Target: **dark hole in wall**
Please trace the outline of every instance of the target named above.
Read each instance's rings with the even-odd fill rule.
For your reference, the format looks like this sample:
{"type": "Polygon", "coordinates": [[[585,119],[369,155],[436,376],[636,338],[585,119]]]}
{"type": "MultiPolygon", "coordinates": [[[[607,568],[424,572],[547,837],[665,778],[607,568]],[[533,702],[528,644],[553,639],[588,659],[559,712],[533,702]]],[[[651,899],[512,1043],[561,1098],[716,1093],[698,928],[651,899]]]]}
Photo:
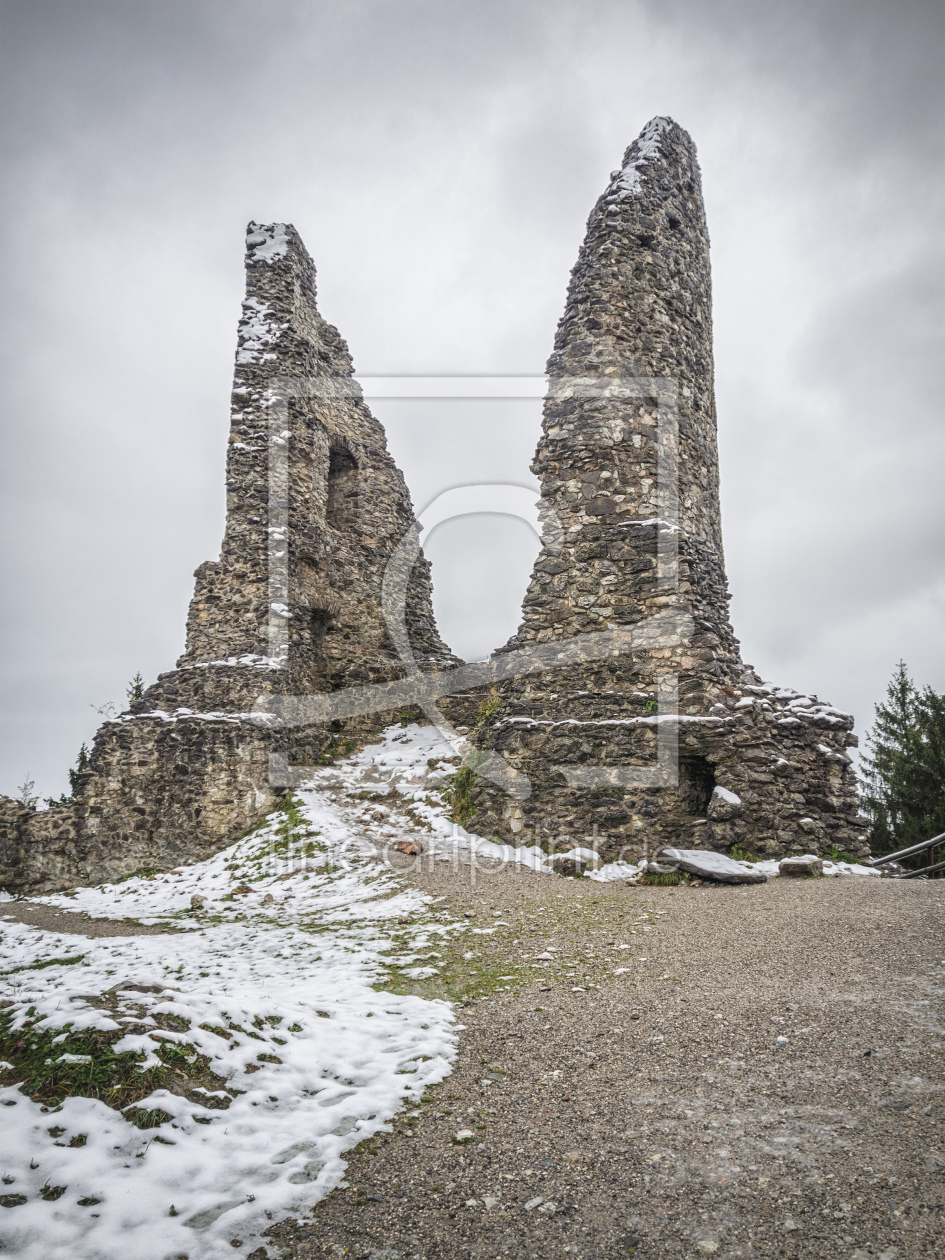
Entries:
{"type": "Polygon", "coordinates": [[[327,634],[334,622],[331,613],[322,609],[312,609],[306,623],[300,623],[304,628],[301,647],[302,655],[300,659],[305,661],[309,674],[309,680],[316,690],[321,690],[326,688],[329,665],[324,653],[324,642],[327,634]]]}
{"type": "Polygon", "coordinates": [[[358,483],[358,464],[350,452],[342,447],[330,450],[328,477],[326,518],[328,526],[336,528],[354,521],[357,513],[358,483]]]}
{"type": "Polygon", "coordinates": [[[678,798],[688,814],[698,817],[705,817],[715,786],[714,768],[709,761],[701,757],[680,758],[679,769],[678,798]]]}
{"type": "Polygon", "coordinates": [[[331,613],[321,609],[315,609],[310,612],[310,641],[313,647],[318,647],[324,639],[331,622],[331,613]]]}

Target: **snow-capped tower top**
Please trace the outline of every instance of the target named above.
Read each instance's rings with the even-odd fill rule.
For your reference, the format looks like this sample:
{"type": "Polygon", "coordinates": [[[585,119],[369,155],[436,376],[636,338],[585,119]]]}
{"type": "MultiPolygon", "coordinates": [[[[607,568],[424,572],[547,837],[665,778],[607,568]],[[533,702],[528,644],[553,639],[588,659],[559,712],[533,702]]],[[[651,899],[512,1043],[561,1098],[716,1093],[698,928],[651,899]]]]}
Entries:
{"type": "Polygon", "coordinates": [[[589,217],[586,236],[572,274],[566,309],[560,322],[549,367],[551,375],[579,375],[595,372],[677,377],[681,385],[696,384],[712,393],[711,294],[707,231],[696,148],[689,135],[670,118],[654,118],[625,152],[622,168],[615,171],[589,217]]]}
{"type": "Polygon", "coordinates": [[[565,313],[560,322],[548,368],[551,377],[595,376],[654,377],[675,382],[679,421],[679,525],[705,541],[722,561],[722,553],[713,358],[709,243],[696,148],[688,133],[670,118],[658,117],[650,121],[626,151],[621,168],[613,172],[609,184],[590,214],[585,239],[572,274],[565,313]]]}

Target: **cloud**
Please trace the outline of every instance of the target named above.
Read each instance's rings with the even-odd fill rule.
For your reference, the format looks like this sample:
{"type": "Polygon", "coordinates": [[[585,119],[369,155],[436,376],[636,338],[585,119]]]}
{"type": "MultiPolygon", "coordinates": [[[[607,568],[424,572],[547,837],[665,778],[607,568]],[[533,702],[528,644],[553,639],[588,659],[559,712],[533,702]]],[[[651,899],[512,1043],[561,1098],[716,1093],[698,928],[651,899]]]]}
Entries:
{"type": "MultiPolygon", "coordinates": [[[[941,582],[940,385],[931,346],[941,282],[935,264],[941,214],[941,6],[861,0],[786,5],[687,0],[561,3],[324,2],[34,3],[3,7],[4,189],[4,588],[7,604],[0,790],[10,791],[29,769],[45,792],[61,791],[78,743],[95,731],[91,701],[117,700],[137,668],[150,680],[179,654],[193,567],[217,553],[223,522],[223,460],[245,221],[286,218],[296,222],[319,267],[320,306],[348,339],[361,372],[541,372],[589,210],[624,149],[651,115],[671,112],[699,145],[712,236],[724,526],[736,621],[749,661],[791,686],[813,686],[865,722],[898,656],[941,689],[941,582]]],[[[507,424],[457,412],[438,418],[389,414],[391,445],[418,502],[474,477],[526,483],[535,416],[507,424]]],[[[495,626],[514,620],[522,556],[494,521],[478,535],[444,527],[434,560],[445,637],[468,625],[483,588],[502,593],[495,626]]]]}

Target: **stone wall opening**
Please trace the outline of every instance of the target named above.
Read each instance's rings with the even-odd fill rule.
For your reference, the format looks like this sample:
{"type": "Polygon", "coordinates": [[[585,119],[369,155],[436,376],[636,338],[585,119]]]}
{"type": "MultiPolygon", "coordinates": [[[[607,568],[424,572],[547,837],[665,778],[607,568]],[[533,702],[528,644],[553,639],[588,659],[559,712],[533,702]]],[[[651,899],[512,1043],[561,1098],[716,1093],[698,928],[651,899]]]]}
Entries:
{"type": "Polygon", "coordinates": [[[312,684],[318,690],[330,689],[330,663],[325,654],[325,638],[334,621],[330,610],[317,608],[310,610],[308,624],[309,654],[312,684]]]}
{"type": "Polygon", "coordinates": [[[309,615],[309,641],[312,648],[316,650],[320,649],[328,629],[332,622],[332,616],[329,610],[323,609],[312,609],[309,615]]]}
{"type": "Polygon", "coordinates": [[[695,817],[705,818],[716,783],[714,768],[710,762],[703,757],[680,758],[679,772],[678,798],[686,813],[695,817]]]}
{"type": "Polygon", "coordinates": [[[327,494],[326,521],[328,526],[336,529],[354,522],[357,516],[359,467],[357,461],[348,449],[343,447],[331,448],[329,459],[327,494]]]}

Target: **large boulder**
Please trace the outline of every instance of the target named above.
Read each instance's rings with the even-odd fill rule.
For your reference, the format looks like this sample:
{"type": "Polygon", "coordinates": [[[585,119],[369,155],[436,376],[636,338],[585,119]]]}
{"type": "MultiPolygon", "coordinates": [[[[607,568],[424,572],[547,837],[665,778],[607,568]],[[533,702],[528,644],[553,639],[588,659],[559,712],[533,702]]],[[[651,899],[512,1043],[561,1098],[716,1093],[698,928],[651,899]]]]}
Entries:
{"type": "Polygon", "coordinates": [[[647,870],[659,873],[671,873],[682,870],[704,879],[733,884],[766,882],[766,876],[757,871],[748,869],[725,855],[706,850],[679,849],[669,846],[662,846],[654,856],[654,861],[648,864],[647,870]]]}

